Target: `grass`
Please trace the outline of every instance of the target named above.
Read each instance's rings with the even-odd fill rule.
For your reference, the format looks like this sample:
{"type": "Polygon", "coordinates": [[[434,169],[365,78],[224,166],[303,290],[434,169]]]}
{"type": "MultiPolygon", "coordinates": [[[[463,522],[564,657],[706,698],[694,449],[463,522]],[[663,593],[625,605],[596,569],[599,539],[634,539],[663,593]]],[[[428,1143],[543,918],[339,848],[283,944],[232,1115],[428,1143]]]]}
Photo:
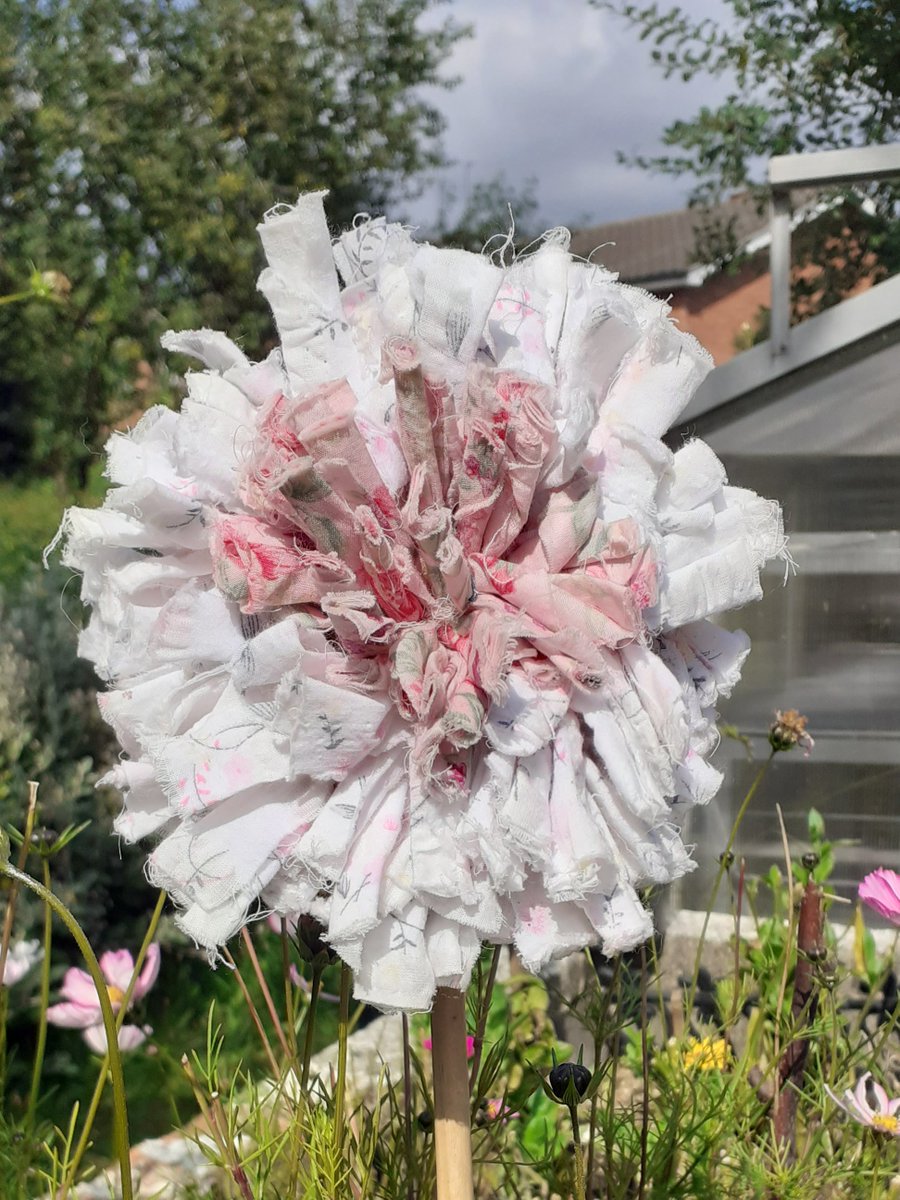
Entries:
{"type": "Polygon", "coordinates": [[[43,550],[52,539],[59,525],[65,506],[76,504],[92,507],[101,503],[106,491],[106,483],[99,464],[92,469],[87,488],[81,493],[63,490],[53,479],[40,479],[27,482],[0,481],[0,588],[14,591],[26,568],[40,561],[43,550]]]}

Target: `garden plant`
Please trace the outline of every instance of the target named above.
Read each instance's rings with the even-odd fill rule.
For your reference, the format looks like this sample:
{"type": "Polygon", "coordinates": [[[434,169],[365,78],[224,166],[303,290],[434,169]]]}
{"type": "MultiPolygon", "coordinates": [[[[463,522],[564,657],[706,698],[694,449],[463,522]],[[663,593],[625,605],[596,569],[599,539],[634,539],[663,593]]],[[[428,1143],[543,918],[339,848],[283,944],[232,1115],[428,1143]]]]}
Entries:
{"type": "MultiPolygon", "coordinates": [[[[211,1194],[238,1197],[427,1197],[880,1196],[892,1185],[900,1123],[888,1083],[897,1008],[892,947],[880,958],[862,917],[831,923],[834,852],[818,813],[810,812],[806,845],[792,848],[781,822],[784,862],[757,880],[737,855],[739,827],[777,755],[814,746],[800,713],[777,711],[761,765],[723,846],[693,964],[666,973],[651,913],[657,894],[692,868],[682,829],[692,807],[715,802],[716,703],[737,684],[750,640],[711,619],[760,596],[759,570],[786,550],[778,506],[732,484],[702,441],[670,451],[661,439],[712,364],[700,346],[671,323],[664,303],[569,255],[565,230],[519,256],[508,237],[482,256],[417,244],[404,227],[362,217],[332,241],[319,192],[268,212],[259,230],[269,265],[260,278],[281,342],[261,363],[210,329],[166,334],[165,348],[201,360],[179,412],[158,405],[107,446],[110,487],[100,508],[70,508],[48,552],[79,572],[89,614],[78,647],[108,686],[97,699],[123,751],[99,782],[125,799],[113,829],[127,845],[151,840],[145,875],[157,893],[138,943],[95,952],[73,908],[54,891],[54,866],[91,834],[81,823],[47,829],[36,784],[29,785],[24,821],[0,847],[8,899],[0,949],[4,1027],[17,992],[38,981],[28,1088],[8,1036],[3,1044],[3,1167],[8,1195],[68,1197],[100,1166],[99,1124],[106,1113],[121,1198],[137,1195],[130,1154],[128,1062],[154,1053],[181,1074],[187,1133],[219,1169],[211,1194]],[[147,1017],[166,969],[165,943],[193,946],[244,1007],[256,1050],[237,1062],[218,1003],[193,1016],[194,1035],[165,1043],[147,1017]],[[80,1042],[95,1067],[94,1089],[62,1117],[44,1066],[51,1029],[80,1042]],[[400,1016],[402,1059],[361,1086],[351,1070],[351,1034],[375,1010],[400,1016]],[[735,915],[730,969],[712,978],[703,961],[710,916],[727,897],[735,915]],[[576,954],[584,960],[575,990],[553,983],[552,962],[576,954]],[[337,1040],[330,1067],[315,1064],[326,1011],[337,1040]],[[17,933],[25,906],[42,921],[39,939],[17,933]],[[560,1013],[578,1038],[560,1042],[560,1013]]],[[[861,898],[894,921],[900,884],[889,871],[868,878],[861,898]]]]}

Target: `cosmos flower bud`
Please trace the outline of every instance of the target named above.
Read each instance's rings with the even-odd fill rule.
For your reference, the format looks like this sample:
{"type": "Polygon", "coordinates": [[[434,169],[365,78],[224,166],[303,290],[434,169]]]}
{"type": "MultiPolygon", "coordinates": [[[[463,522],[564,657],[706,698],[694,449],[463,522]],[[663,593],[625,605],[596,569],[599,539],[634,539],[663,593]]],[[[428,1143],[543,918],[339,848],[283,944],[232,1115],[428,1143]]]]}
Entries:
{"type": "Polygon", "coordinates": [[[580,1063],[567,1062],[555,1066],[551,1071],[548,1077],[549,1086],[554,1097],[561,1103],[569,1103],[569,1098],[573,1091],[579,1101],[584,1098],[592,1079],[592,1074],[589,1069],[580,1063]]]}

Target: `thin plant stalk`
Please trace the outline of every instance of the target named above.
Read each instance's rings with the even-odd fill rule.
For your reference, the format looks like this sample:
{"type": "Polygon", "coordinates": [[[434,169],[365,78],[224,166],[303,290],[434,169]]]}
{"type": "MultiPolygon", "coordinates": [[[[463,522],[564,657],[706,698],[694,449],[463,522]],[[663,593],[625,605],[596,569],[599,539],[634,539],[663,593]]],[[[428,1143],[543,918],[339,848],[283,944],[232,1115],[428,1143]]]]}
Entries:
{"type": "MultiPolygon", "coordinates": [[[[18,896],[18,888],[15,882],[11,881],[0,941],[0,1098],[5,1091],[6,1069],[6,1035],[8,1004],[7,990],[3,983],[18,896]]],[[[23,839],[17,859],[17,867],[19,871],[24,871],[35,823],[38,786],[37,782],[29,781],[28,786],[28,800],[23,839]]],[[[7,840],[7,859],[8,857],[8,838],[7,840]]]]}
{"type": "Polygon", "coordinates": [[[223,955],[231,967],[237,983],[260,1038],[264,1050],[269,1061],[273,1076],[276,1080],[280,1077],[281,1071],[258,1011],[237,964],[233,957],[227,949],[223,949],[223,955]]]}
{"type": "Polygon", "coordinates": [[[485,990],[480,998],[480,1003],[473,1040],[473,1054],[469,1080],[470,1094],[475,1090],[481,1063],[485,1033],[493,990],[496,980],[502,947],[498,944],[494,946],[485,990]]]}
{"type": "MultiPolygon", "coordinates": [[[[69,1163],[64,1182],[66,1189],[73,1186],[79,1166],[90,1144],[90,1137],[110,1071],[110,1043],[107,1037],[107,1050],[101,1062],[97,1080],[81,1133],[72,1158],[69,1163]]],[[[168,894],[161,890],[136,959],[132,974],[115,1018],[116,1035],[115,1042],[118,1052],[118,1033],[124,1022],[145,959],[157,930],[168,894]]]]}
{"type": "Polygon", "coordinates": [[[797,927],[797,952],[791,1008],[792,1032],[778,1066],[775,1084],[778,1101],[774,1125],[776,1140],[787,1145],[789,1161],[794,1159],[796,1145],[796,1117],[799,1092],[803,1084],[810,1042],[807,1028],[816,1018],[819,991],[813,963],[824,953],[822,891],[810,873],[801,898],[797,927]]]}
{"type": "MultiPolygon", "coordinates": [[[[50,967],[52,943],[52,911],[49,904],[44,903],[43,937],[43,954],[41,971],[38,1028],[30,1091],[24,1126],[30,1131],[33,1127],[38,1102],[48,1028],[47,1013],[49,1005],[50,983],[50,967]]],[[[44,887],[49,891],[51,887],[51,876],[48,858],[44,858],[42,863],[44,887]]]]}
{"type": "MultiPolygon", "coordinates": [[[[112,1082],[114,1119],[113,1139],[121,1174],[121,1200],[134,1200],[130,1170],[127,1106],[121,1055],[118,1045],[116,1021],[104,978],[93,950],[84,932],[68,908],[45,886],[9,864],[0,862],[0,872],[31,891],[41,900],[48,904],[63,923],[77,944],[96,989],[109,1049],[109,1068],[112,1082]]],[[[67,1189],[64,1180],[63,1195],[67,1189]]]]}
{"type": "Polygon", "coordinates": [[[746,860],[742,855],[739,867],[737,897],[735,909],[735,929],[733,990],[730,1019],[732,1024],[736,1022],[738,1015],[740,972],[741,928],[743,902],[745,885],[745,876],[746,860]]]}
{"type": "Polygon", "coordinates": [[[282,970],[286,1017],[286,1031],[290,1046],[291,1060],[293,1064],[297,1064],[296,1011],[295,997],[290,972],[290,945],[286,920],[283,916],[280,921],[280,930],[282,957],[282,970]]]}
{"type": "Polygon", "coordinates": [[[338,1036],[338,1053],[337,1076],[335,1095],[335,1143],[339,1148],[343,1146],[344,1129],[349,1017],[350,996],[352,973],[349,967],[342,961],[341,968],[340,1001],[338,1036]]]}
{"type": "MultiPolygon", "coordinates": [[[[31,842],[36,816],[38,783],[31,781],[27,784],[29,791],[23,840],[19,850],[16,867],[20,873],[24,871],[31,842]]],[[[13,879],[10,887],[0,943],[0,981],[4,979],[5,970],[18,896],[18,887],[13,879]]]]}
{"type": "Polygon", "coordinates": [[[183,1054],[181,1064],[190,1084],[199,1109],[206,1123],[210,1136],[216,1144],[222,1159],[222,1163],[227,1169],[241,1194],[242,1200],[254,1200],[246,1174],[235,1159],[234,1148],[227,1135],[227,1122],[220,1121],[218,1112],[213,1111],[207,1101],[187,1054],[183,1054]]]}
{"type": "Polygon", "coordinates": [[[641,946],[641,956],[640,960],[641,974],[640,1008],[641,1018],[642,1099],[641,1106],[640,1151],[640,1166],[638,1200],[644,1200],[647,1178],[648,1139],[649,1135],[649,1067],[647,985],[647,967],[646,944],[641,946]]]}
{"type": "MultiPolygon", "coordinates": [[[[586,1189],[592,1187],[595,1165],[596,1118],[598,1104],[598,1096],[596,1092],[591,1098],[589,1113],[589,1134],[587,1160],[585,1175],[586,1181],[586,1189]]],[[[595,1072],[599,1067],[599,1057],[595,1055],[595,1072]]]]}
{"type": "Polygon", "coordinates": [[[573,1105],[569,1110],[573,1132],[573,1140],[575,1184],[575,1200],[586,1200],[585,1185],[585,1174],[584,1161],[581,1144],[580,1127],[577,1111],[577,1107],[573,1105]]]}
{"type": "Polygon", "coordinates": [[[412,1113],[412,1078],[409,1025],[408,1015],[404,1012],[402,1016],[403,1062],[404,1120],[404,1140],[407,1163],[407,1200],[414,1200],[413,1166],[414,1159],[412,1113]]]}
{"type": "Polygon", "coordinates": [[[731,829],[725,848],[719,859],[719,865],[706,911],[697,947],[688,1003],[686,1007],[688,1020],[693,1009],[702,961],[702,956],[709,923],[723,877],[728,868],[729,859],[744,817],[770,766],[775,755],[776,751],[772,749],[754,778],[739,808],[731,829]]]}
{"type": "Polygon", "coordinates": [[[308,1084],[316,1015],[319,998],[323,967],[321,963],[314,961],[310,989],[310,997],[307,1013],[301,1073],[301,1091],[305,1094],[308,1084]]]}
{"type": "MultiPolygon", "coordinates": [[[[789,845],[781,808],[776,803],[776,812],[778,819],[784,857],[788,892],[788,932],[785,940],[782,972],[774,1018],[774,1049],[771,1069],[777,1070],[781,1055],[781,1032],[782,1016],[789,975],[791,950],[794,943],[795,927],[795,913],[793,901],[793,879],[789,845]]],[[[773,1115],[777,1125],[780,1098],[780,1092],[776,1075],[773,1103],[773,1115]]]]}
{"type": "Polygon", "coordinates": [[[290,1049],[281,1020],[279,1016],[266,980],[261,968],[250,931],[245,925],[240,932],[243,940],[277,1036],[285,1055],[290,1058],[290,1049]]]}
{"type": "MultiPolygon", "coordinates": [[[[619,1030],[617,1022],[613,1034],[614,1040],[610,1050],[612,1057],[612,1064],[610,1077],[609,1104],[608,1118],[615,1108],[619,1058],[618,1047],[619,1030]]],[[[604,1139],[607,1168],[605,1172],[605,1187],[607,1200],[612,1200],[612,1174],[608,1167],[612,1161],[613,1147],[611,1135],[612,1122],[607,1118],[604,1139]]],[[[617,956],[611,990],[614,995],[614,1009],[617,1020],[621,1009],[621,956],[617,956]]]]}
{"type": "Polygon", "coordinates": [[[877,1200],[881,1194],[879,1185],[880,1183],[880,1173],[883,1145],[882,1146],[883,1138],[878,1136],[873,1137],[874,1145],[874,1160],[872,1170],[872,1186],[870,1196],[870,1200],[877,1200]]]}

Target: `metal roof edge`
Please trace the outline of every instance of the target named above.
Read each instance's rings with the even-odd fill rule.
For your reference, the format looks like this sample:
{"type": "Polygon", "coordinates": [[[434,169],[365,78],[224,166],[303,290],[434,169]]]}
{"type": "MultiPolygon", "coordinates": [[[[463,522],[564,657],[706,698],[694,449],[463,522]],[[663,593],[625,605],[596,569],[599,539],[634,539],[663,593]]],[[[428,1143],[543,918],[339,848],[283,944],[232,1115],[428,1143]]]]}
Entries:
{"type": "Polygon", "coordinates": [[[723,407],[871,336],[900,324],[900,273],[792,328],[788,346],[782,354],[774,356],[769,342],[764,342],[736,356],[710,373],[679,418],[679,427],[723,407]]]}

